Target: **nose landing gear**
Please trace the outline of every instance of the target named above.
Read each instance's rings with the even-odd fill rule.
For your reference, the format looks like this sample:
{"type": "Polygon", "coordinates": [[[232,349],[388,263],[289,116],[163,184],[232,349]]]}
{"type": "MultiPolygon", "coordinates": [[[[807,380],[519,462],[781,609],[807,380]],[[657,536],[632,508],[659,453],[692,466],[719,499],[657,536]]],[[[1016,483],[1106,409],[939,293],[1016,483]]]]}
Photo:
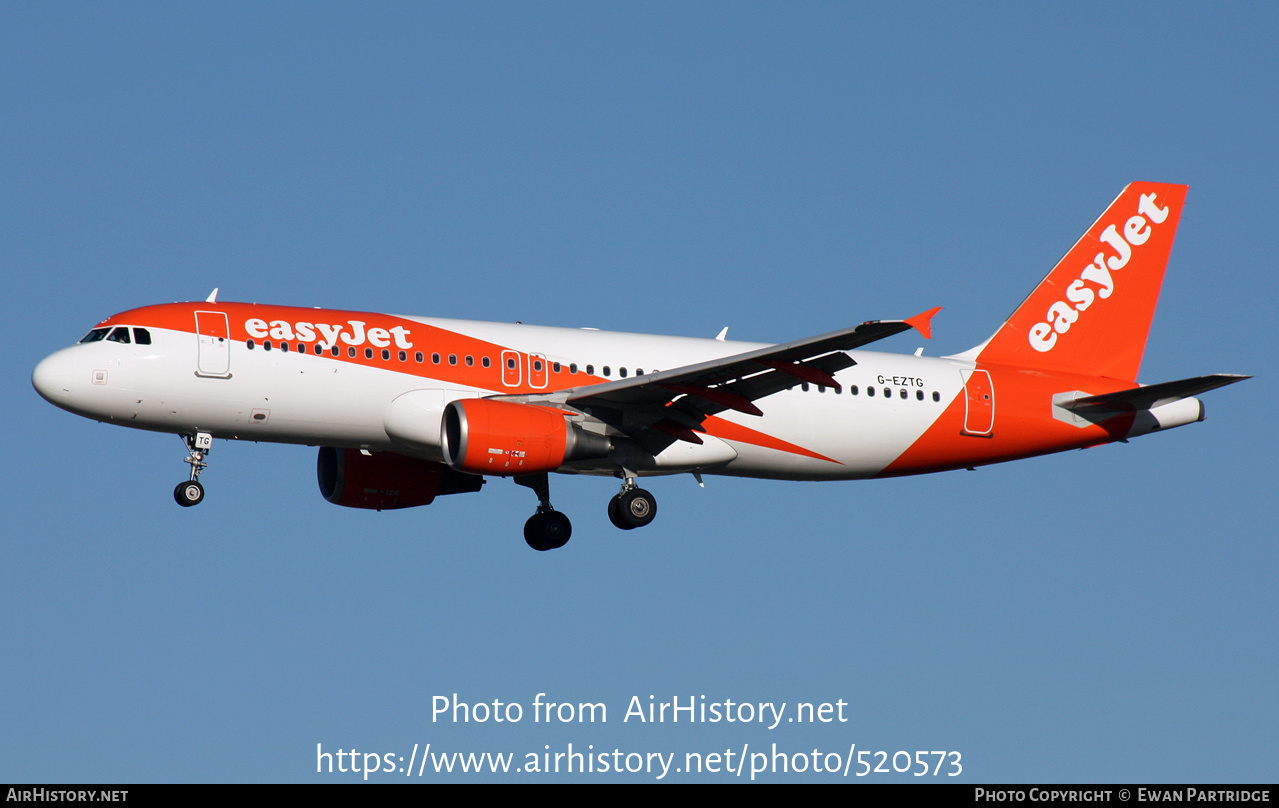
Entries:
{"type": "Polygon", "coordinates": [[[190,453],[185,460],[191,467],[190,480],[179,483],[174,490],[175,502],[184,507],[191,507],[203,501],[205,493],[203,487],[198,480],[199,475],[209,465],[205,460],[211,448],[212,434],[200,432],[181,436],[190,453]]]}

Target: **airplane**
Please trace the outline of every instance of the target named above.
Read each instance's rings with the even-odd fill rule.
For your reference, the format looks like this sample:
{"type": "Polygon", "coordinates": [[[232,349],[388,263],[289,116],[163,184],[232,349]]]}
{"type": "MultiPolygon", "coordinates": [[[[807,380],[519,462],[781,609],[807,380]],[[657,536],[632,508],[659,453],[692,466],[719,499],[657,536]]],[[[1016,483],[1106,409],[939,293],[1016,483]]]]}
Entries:
{"type": "Polygon", "coordinates": [[[214,439],[266,441],[318,446],[317,477],[323,498],[340,506],[380,510],[428,505],[438,496],[480,491],[486,477],[510,477],[535,492],[539,505],[524,527],[525,542],[538,551],[562,547],[573,533],[570,519],[550,505],[549,472],[617,477],[622,487],[608,502],[608,519],[623,531],[647,526],[657,514],[656,498],[635,482],[641,477],[690,473],[790,480],[866,479],[963,469],[1118,441],[1203,420],[1201,393],[1251,377],[1217,374],[1147,385],[1135,381],[1188,187],[1179,184],[1130,183],[990,339],[964,353],[938,357],[870,352],[864,346],[912,328],[929,339],[935,308],[903,320],[878,320],[783,344],[764,344],[691,338],[216,301],[217,288],[205,301],[144,306],[105,318],[76,344],[47,356],[33,371],[32,384],[43,398],[62,409],[102,422],[180,435],[188,451],[189,476],[173,492],[179,506],[197,506],[206,496],[200,480],[214,439]]]}

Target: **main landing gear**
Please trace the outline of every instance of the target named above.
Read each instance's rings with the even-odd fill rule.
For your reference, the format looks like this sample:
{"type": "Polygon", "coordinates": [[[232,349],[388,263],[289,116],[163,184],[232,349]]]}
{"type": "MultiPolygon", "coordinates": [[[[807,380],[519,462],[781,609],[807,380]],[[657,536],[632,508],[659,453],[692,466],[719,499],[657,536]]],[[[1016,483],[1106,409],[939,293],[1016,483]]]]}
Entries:
{"type": "Polygon", "coordinates": [[[518,484],[531,488],[538,497],[539,503],[536,513],[527,520],[524,529],[525,540],[532,549],[543,551],[560,548],[571,538],[572,528],[569,518],[562,513],[554,510],[549,501],[549,486],[547,472],[537,474],[515,477],[514,481],[518,484]]]}
{"type": "MultiPolygon", "coordinates": [[[[535,550],[543,551],[560,548],[567,543],[572,533],[571,522],[565,514],[554,510],[549,500],[549,486],[547,473],[540,473],[515,477],[515,482],[533,490],[539,499],[537,512],[527,520],[524,529],[525,541],[535,550]]],[[[620,492],[609,501],[608,514],[610,521],[619,529],[628,530],[649,525],[656,516],[657,507],[655,498],[652,494],[636,485],[634,475],[623,472],[626,476],[620,492]]]]}
{"type": "Polygon", "coordinates": [[[209,465],[205,460],[212,446],[212,437],[210,433],[199,432],[192,435],[181,435],[190,455],[184,460],[191,466],[190,479],[178,484],[174,490],[175,502],[184,507],[191,507],[203,501],[205,493],[203,487],[198,480],[199,475],[209,465]]]}
{"type": "MultiPolygon", "coordinates": [[[[539,503],[537,511],[525,524],[524,535],[527,543],[535,550],[544,551],[564,546],[571,536],[572,528],[569,518],[562,513],[554,510],[549,501],[548,474],[542,473],[514,478],[516,483],[530,488],[538,495],[539,503]]],[[[655,517],[657,508],[655,496],[636,485],[634,476],[628,474],[620,492],[608,502],[608,519],[619,529],[628,530],[649,525],[655,517]]]]}
{"type": "Polygon", "coordinates": [[[633,476],[627,476],[620,492],[608,502],[608,516],[613,525],[623,530],[628,530],[649,525],[656,516],[657,505],[653,495],[645,490],[638,487],[633,476]]]}

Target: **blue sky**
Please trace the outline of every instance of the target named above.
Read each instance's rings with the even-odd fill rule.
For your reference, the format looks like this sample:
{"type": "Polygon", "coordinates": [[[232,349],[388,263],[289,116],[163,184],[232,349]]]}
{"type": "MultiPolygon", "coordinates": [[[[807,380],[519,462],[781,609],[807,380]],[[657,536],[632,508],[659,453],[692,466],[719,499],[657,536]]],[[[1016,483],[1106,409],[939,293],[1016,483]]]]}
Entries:
{"type": "MultiPolygon", "coordinates": [[[[0,9],[0,253],[13,346],[3,354],[7,522],[0,549],[0,781],[349,781],[360,775],[315,773],[316,749],[402,754],[430,742],[434,752],[658,752],[920,750],[959,750],[965,781],[1275,781],[1279,721],[1273,424],[1276,232],[1276,10],[1265,4],[918,4],[904,7],[844,4],[9,4],[0,9]],[[777,342],[942,305],[927,354],[958,353],[988,336],[1129,180],[1191,185],[1141,375],[1148,383],[1214,372],[1254,373],[1257,379],[1206,395],[1207,422],[1129,443],[966,472],[866,483],[785,483],[682,476],[652,481],[661,511],[652,527],[622,534],[606,522],[613,480],[554,478],[553,502],[574,519],[574,540],[560,553],[532,553],[519,534],[535,500],[508,480],[419,509],[381,514],[334,508],[317,495],[313,449],[219,442],[199,509],[178,509],[170,492],[186,471],[179,439],[92,423],[46,405],[29,386],[31,368],[109,314],[147,303],[201,299],[216,285],[224,299],[702,336],[777,342]],[[623,723],[630,699],[844,703],[849,721],[804,725],[623,723]],[[521,703],[519,724],[432,722],[434,695],[521,703]],[[539,692],[552,701],[605,703],[605,724],[535,725],[529,707],[539,692]]],[[[498,776],[496,780],[649,780],[651,774],[498,776]]],[[[924,343],[904,334],[883,345],[906,354],[924,343]]],[[[453,773],[392,782],[489,780],[453,773]]],[[[843,780],[810,771],[763,780],[843,780]]],[[[680,773],[674,781],[738,778],[680,773]]]]}

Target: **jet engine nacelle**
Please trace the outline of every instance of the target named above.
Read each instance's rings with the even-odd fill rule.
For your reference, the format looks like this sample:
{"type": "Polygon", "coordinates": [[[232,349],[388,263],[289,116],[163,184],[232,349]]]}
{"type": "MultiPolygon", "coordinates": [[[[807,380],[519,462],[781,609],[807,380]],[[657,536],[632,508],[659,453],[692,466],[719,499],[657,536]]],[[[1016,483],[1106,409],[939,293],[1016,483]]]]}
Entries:
{"type": "Polygon", "coordinates": [[[613,447],[607,437],[584,431],[569,423],[564,412],[553,408],[484,399],[464,399],[450,402],[445,409],[441,432],[441,441],[447,462],[453,469],[477,474],[514,475],[553,471],[568,461],[606,458],[613,447]]]}
{"type": "Polygon", "coordinates": [[[385,510],[428,505],[439,495],[478,491],[483,484],[482,477],[455,472],[439,463],[387,452],[365,455],[358,450],[321,447],[317,458],[317,475],[321,493],[329,502],[348,507],[385,510]]]}

